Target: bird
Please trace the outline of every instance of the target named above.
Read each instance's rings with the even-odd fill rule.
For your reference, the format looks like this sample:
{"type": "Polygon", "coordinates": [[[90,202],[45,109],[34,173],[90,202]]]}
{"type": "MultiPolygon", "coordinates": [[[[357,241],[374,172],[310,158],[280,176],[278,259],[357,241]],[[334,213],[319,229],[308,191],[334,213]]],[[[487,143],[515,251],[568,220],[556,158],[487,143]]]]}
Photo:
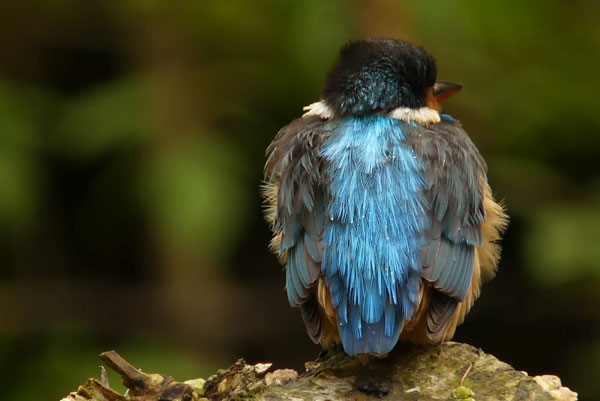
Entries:
{"type": "Polygon", "coordinates": [[[263,190],[265,216],[274,235],[270,247],[284,265],[287,296],[290,306],[299,308],[308,336],[327,350],[341,344],[346,354],[385,356],[399,343],[437,344],[450,340],[480,294],[481,285],[495,276],[500,255],[500,240],[509,221],[502,204],[494,200],[488,181],[486,163],[459,120],[442,111],[441,102],[461,90],[463,85],[447,81],[437,81],[437,62],[423,47],[402,40],[386,38],[368,38],[350,41],[341,48],[338,58],[327,75],[319,100],[304,108],[304,114],[281,129],[268,147],[263,190]]]}

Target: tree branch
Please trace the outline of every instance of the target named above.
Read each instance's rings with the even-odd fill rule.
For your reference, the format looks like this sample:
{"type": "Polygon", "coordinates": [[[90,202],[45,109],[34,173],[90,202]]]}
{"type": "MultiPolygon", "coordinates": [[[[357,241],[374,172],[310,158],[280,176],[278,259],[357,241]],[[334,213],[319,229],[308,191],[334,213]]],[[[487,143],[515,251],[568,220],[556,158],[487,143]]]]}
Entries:
{"type": "Polygon", "coordinates": [[[306,371],[301,374],[287,368],[270,372],[271,364],[248,365],[242,360],[208,378],[176,383],[170,376],[142,373],[112,350],[99,355],[105,363],[122,376],[125,386],[130,389],[128,396],[121,395],[95,379],[90,379],[76,391],[61,401],[152,401],[261,400],[268,401],[291,400],[347,400],[352,399],[429,400],[500,401],[517,400],[577,400],[577,394],[560,385],[560,379],[554,376],[539,376],[534,378],[469,345],[451,342],[433,347],[402,346],[385,358],[365,357],[352,358],[339,351],[330,351],[315,361],[306,363],[306,371]]]}

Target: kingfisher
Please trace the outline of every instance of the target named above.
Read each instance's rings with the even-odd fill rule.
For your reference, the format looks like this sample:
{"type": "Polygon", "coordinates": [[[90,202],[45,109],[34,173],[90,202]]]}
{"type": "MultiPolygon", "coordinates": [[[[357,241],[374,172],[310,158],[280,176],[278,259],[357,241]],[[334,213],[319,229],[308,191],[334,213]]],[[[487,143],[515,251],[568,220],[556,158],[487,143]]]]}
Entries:
{"type": "Polygon", "coordinates": [[[342,47],[338,59],[327,76],[320,100],[304,108],[305,113],[278,132],[267,150],[264,191],[266,218],[273,232],[271,247],[285,266],[286,290],[290,306],[299,308],[307,332],[312,340],[327,349],[341,343],[346,354],[386,356],[400,341],[422,344],[438,344],[450,339],[480,293],[481,285],[495,276],[500,253],[499,241],[509,220],[502,206],[494,200],[487,178],[486,163],[458,120],[442,112],[440,102],[461,90],[461,84],[437,80],[437,61],[421,47],[406,41],[386,38],[371,38],[352,41],[342,47]]]}

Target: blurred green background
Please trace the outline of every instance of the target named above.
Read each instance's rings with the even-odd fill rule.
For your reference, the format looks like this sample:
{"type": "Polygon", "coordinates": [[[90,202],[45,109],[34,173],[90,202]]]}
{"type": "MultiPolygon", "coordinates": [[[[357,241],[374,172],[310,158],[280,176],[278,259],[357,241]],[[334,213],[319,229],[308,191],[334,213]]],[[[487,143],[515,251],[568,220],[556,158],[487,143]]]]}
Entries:
{"type": "Polygon", "coordinates": [[[438,58],[439,78],[465,83],[465,90],[446,104],[446,110],[460,119],[489,163],[489,178],[498,199],[504,199],[512,220],[504,242],[504,253],[497,279],[484,286],[483,295],[454,339],[471,343],[532,374],[556,373],[585,400],[600,399],[600,128],[598,108],[600,56],[599,1],[509,0],[499,3],[472,1],[302,1],[256,0],[159,2],[155,0],[119,1],[24,0],[0,5],[0,378],[4,400],[59,399],[91,376],[99,376],[97,353],[112,348],[146,371],[160,371],[182,379],[204,376],[243,357],[252,362],[267,361],[298,369],[320,351],[306,336],[298,311],[288,308],[281,268],[267,249],[269,232],[262,218],[259,191],[265,148],[279,128],[302,113],[302,107],[317,99],[326,73],[341,45],[351,38],[378,36],[404,38],[422,45],[438,58]]]}

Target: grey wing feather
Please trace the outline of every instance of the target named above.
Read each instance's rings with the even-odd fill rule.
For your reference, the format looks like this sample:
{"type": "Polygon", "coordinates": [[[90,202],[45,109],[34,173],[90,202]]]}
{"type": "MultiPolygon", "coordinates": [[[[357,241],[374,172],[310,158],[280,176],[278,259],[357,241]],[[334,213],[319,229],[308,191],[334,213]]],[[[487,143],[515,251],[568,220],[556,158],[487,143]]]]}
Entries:
{"type": "Polygon", "coordinates": [[[278,188],[276,210],[272,229],[276,235],[282,235],[278,252],[286,256],[286,289],[289,302],[292,306],[299,307],[308,333],[315,343],[319,341],[321,333],[321,321],[317,303],[314,297],[314,287],[321,273],[320,264],[322,256],[322,235],[326,219],[323,192],[319,181],[320,147],[323,139],[328,133],[323,129],[324,121],[317,117],[300,118],[282,129],[277,135],[268,150],[269,157],[265,170],[266,181],[277,184],[278,188]]]}
{"type": "Polygon", "coordinates": [[[422,276],[435,288],[428,317],[428,329],[433,338],[444,332],[456,309],[457,304],[466,298],[471,284],[474,261],[474,247],[482,244],[481,224],[485,219],[481,178],[485,178],[486,166],[479,152],[459,124],[451,122],[442,122],[425,128],[419,135],[414,135],[408,139],[416,154],[424,162],[427,184],[425,195],[428,205],[429,227],[424,236],[425,244],[421,252],[423,265],[422,276]]]}

